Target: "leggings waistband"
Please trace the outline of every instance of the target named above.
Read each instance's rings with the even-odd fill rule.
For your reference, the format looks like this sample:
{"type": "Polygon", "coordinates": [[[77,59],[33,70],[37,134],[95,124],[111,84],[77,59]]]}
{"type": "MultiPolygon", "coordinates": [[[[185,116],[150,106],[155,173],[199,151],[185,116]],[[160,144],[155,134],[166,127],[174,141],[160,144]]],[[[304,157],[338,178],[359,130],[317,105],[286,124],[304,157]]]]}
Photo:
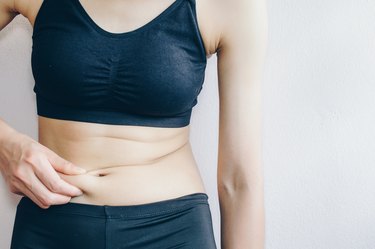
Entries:
{"type": "Polygon", "coordinates": [[[149,203],[130,205],[101,205],[69,202],[64,204],[52,205],[46,209],[40,207],[29,198],[27,196],[23,196],[17,206],[17,209],[27,212],[34,212],[47,214],[48,213],[68,213],[72,214],[103,218],[121,218],[145,216],[167,213],[177,211],[199,204],[204,204],[208,205],[208,195],[205,193],[195,193],[173,198],[149,203]]]}

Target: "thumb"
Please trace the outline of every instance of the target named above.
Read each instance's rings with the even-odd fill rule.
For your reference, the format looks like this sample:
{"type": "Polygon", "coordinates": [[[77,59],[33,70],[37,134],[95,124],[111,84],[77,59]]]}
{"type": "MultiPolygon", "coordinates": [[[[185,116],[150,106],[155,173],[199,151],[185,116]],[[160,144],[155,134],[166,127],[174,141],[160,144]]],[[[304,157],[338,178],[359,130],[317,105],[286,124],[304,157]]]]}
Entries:
{"type": "Polygon", "coordinates": [[[52,152],[48,153],[48,159],[55,170],[56,170],[62,173],[69,174],[73,174],[71,175],[78,174],[82,174],[87,172],[86,169],[77,166],[71,162],[64,159],[55,153],[51,151],[52,152]]]}

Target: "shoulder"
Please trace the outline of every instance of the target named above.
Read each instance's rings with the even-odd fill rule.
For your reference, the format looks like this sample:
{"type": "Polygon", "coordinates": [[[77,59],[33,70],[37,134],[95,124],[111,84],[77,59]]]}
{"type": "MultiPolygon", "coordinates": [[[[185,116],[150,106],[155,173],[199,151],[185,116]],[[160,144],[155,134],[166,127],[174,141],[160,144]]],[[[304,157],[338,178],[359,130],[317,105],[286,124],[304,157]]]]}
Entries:
{"type": "Polygon", "coordinates": [[[216,53],[219,43],[221,28],[225,20],[225,16],[223,3],[226,0],[194,0],[196,3],[197,20],[201,34],[205,44],[206,50],[209,55],[216,53]]]}
{"type": "Polygon", "coordinates": [[[257,42],[265,44],[265,39],[267,35],[267,11],[266,0],[218,0],[218,9],[219,13],[225,21],[220,26],[220,34],[218,50],[226,47],[237,46],[241,46],[242,50],[245,45],[248,47],[257,42]]]}
{"type": "Polygon", "coordinates": [[[212,54],[217,52],[223,48],[242,41],[246,44],[251,39],[258,37],[259,40],[265,37],[264,33],[267,29],[266,0],[195,0],[198,22],[200,28],[207,52],[207,53],[212,54]]]}

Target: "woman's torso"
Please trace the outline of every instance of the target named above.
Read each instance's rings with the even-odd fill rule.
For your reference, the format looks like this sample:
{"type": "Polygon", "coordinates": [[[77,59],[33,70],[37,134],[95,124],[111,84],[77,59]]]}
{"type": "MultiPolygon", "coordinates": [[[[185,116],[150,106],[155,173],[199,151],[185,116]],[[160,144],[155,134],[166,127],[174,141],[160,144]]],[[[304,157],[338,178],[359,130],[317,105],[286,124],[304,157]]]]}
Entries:
{"type": "MultiPolygon", "coordinates": [[[[78,187],[83,191],[83,195],[72,198],[70,202],[117,205],[125,205],[145,203],[173,198],[192,193],[201,192],[206,192],[194,157],[189,139],[189,133],[190,125],[176,128],[154,127],[130,125],[118,125],[94,123],[55,119],[39,116],[38,120],[39,130],[39,142],[54,151],[62,157],[89,171],[85,175],[59,175],[66,181],[78,187]]],[[[146,17],[155,16],[161,12],[162,7],[156,12],[150,10],[150,13],[144,15],[144,20],[132,25],[126,25],[126,16],[110,14],[109,10],[124,3],[112,1],[82,1],[82,4],[93,19],[104,29],[114,32],[122,32],[136,29],[147,22],[146,17]],[[125,20],[114,28],[110,28],[115,21],[125,20]],[[106,11],[103,5],[114,5],[106,11]]],[[[208,25],[208,21],[202,17],[207,12],[204,8],[197,5],[198,20],[202,31],[202,36],[205,41],[207,53],[214,53],[216,42],[209,41],[203,31],[208,25]]],[[[27,16],[32,26],[43,0],[33,1],[34,4],[27,16]]],[[[211,40],[214,37],[211,30],[211,40]]],[[[169,4],[163,3],[164,8],[169,4]]],[[[139,0],[136,6],[140,6],[139,0]]],[[[170,5],[174,1],[168,1],[170,5]]],[[[130,2],[127,7],[131,8],[130,2]]]]}

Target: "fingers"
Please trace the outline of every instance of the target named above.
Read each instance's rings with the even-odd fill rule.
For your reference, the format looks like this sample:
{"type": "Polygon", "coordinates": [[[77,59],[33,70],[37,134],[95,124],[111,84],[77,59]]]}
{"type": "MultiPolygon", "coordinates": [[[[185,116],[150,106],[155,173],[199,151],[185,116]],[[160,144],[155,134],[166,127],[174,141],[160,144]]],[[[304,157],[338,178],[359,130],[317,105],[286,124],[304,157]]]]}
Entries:
{"type": "Polygon", "coordinates": [[[13,193],[26,195],[42,208],[48,208],[49,205],[65,203],[69,202],[72,196],[82,195],[82,191],[77,187],[67,182],[58,175],[58,171],[67,174],[77,174],[86,173],[85,170],[76,166],[72,163],[60,157],[56,153],[27,136],[21,135],[4,144],[4,153],[1,154],[1,165],[0,169],[10,189],[13,193]]]}
{"type": "MultiPolygon", "coordinates": [[[[22,185],[22,194],[20,195],[24,195],[28,197],[35,203],[40,207],[44,209],[46,209],[50,206],[46,205],[44,205],[33,193],[33,192],[28,189],[25,185],[21,183],[22,185]]],[[[21,193],[19,192],[17,191],[17,193],[21,193]]]]}
{"type": "Polygon", "coordinates": [[[25,185],[30,192],[37,198],[42,205],[47,206],[60,204],[64,204],[70,201],[71,197],[52,192],[41,182],[35,174],[31,173],[30,174],[30,184],[25,184],[25,185]]]}
{"type": "Polygon", "coordinates": [[[83,174],[87,172],[84,168],[79,167],[68,161],[64,159],[57,154],[51,150],[47,149],[46,152],[46,154],[50,163],[53,167],[56,170],[62,173],[70,175],[81,174],[83,174]]]}
{"type": "MultiPolygon", "coordinates": [[[[64,195],[70,196],[74,196],[81,195],[82,191],[77,187],[68,183],[62,179],[51,165],[47,158],[43,156],[40,156],[35,163],[34,170],[35,175],[37,176],[39,180],[36,187],[40,185],[38,183],[43,183],[44,185],[43,187],[50,190],[52,192],[64,195]]],[[[41,194],[45,194],[44,189],[38,189],[41,194]]]]}
{"type": "MultiPolygon", "coordinates": [[[[40,207],[44,209],[48,208],[50,206],[41,202],[31,190],[27,186],[28,184],[25,183],[24,180],[15,180],[18,178],[12,178],[12,184],[9,185],[10,191],[18,195],[30,197],[29,198],[40,207]]],[[[31,181],[29,180],[28,180],[25,182],[29,182],[29,185],[31,185],[32,185],[31,181]]],[[[24,179],[23,176],[22,179],[24,179]]]]}

